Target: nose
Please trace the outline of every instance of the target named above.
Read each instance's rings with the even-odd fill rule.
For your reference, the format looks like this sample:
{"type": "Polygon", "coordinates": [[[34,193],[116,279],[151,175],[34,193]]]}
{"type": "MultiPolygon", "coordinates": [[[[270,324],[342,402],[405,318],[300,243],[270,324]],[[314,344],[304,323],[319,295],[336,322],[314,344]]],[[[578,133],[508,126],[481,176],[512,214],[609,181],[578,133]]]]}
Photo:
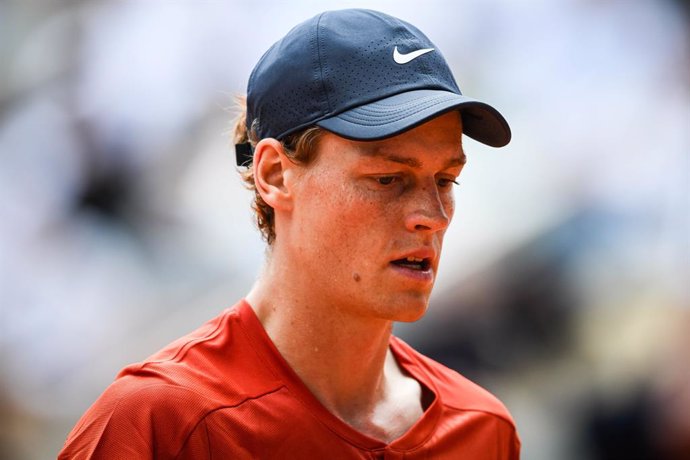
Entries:
{"type": "Polygon", "coordinates": [[[409,232],[438,232],[446,229],[449,225],[453,210],[453,206],[452,197],[442,197],[437,187],[433,184],[424,186],[419,189],[411,201],[409,211],[405,218],[405,225],[409,232]]]}

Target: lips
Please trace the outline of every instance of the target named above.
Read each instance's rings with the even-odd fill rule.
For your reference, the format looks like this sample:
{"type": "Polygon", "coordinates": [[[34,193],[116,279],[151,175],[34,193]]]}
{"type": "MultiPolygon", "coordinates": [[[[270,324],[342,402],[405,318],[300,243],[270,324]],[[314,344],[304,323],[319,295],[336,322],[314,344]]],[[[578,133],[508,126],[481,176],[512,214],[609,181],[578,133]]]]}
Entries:
{"type": "Polygon", "coordinates": [[[429,247],[425,247],[416,250],[401,254],[400,257],[393,259],[390,263],[395,266],[398,267],[419,272],[429,272],[431,269],[436,256],[435,251],[429,247]]]}
{"type": "Polygon", "coordinates": [[[391,263],[395,265],[413,270],[425,271],[430,268],[431,263],[429,258],[421,258],[409,256],[409,257],[393,260],[391,263]]]}

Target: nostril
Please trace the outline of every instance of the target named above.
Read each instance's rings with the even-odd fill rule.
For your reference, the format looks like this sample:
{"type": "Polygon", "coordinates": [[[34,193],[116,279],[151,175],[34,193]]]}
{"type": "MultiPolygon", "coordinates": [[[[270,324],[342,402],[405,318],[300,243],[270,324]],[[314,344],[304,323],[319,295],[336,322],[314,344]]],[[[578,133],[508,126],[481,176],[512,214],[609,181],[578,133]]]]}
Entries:
{"type": "Polygon", "coordinates": [[[409,231],[424,232],[430,232],[442,231],[449,225],[453,210],[452,205],[444,201],[435,188],[433,189],[425,189],[426,193],[418,195],[418,200],[415,200],[406,218],[406,226],[409,231]]]}
{"type": "Polygon", "coordinates": [[[427,231],[438,231],[447,228],[450,222],[448,215],[443,210],[433,214],[421,212],[408,216],[407,227],[410,231],[418,231],[422,232],[427,231]]]}

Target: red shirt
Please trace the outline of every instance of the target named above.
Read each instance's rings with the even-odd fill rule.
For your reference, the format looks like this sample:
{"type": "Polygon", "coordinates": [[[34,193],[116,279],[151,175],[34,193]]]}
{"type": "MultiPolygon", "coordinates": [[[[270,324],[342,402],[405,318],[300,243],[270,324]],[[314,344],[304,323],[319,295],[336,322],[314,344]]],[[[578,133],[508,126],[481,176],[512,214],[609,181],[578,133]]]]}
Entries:
{"type": "Polygon", "coordinates": [[[242,301],[194,332],[176,341],[143,362],[126,367],[80,420],[69,435],[59,458],[154,459],[246,459],[269,458],[312,459],[398,459],[519,459],[520,444],[513,420],[504,405],[488,392],[451,370],[419,354],[398,338],[391,337],[390,346],[400,365],[435,397],[415,426],[394,442],[387,444],[362,434],[332,414],[314,397],[276,349],[249,305],[242,301]]]}

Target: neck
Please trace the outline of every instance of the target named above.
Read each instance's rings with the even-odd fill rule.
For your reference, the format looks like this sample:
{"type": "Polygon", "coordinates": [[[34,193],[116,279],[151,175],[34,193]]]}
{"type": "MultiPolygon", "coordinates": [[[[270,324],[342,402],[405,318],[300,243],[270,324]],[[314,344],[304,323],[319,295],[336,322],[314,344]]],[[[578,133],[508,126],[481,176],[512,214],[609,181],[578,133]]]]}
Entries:
{"type": "Polygon", "coordinates": [[[330,412],[363,433],[386,442],[396,439],[408,430],[422,415],[422,389],[419,382],[404,373],[389,348],[389,341],[392,331],[392,320],[379,318],[370,313],[373,308],[349,304],[347,299],[341,299],[322,291],[306,271],[295,270],[293,263],[279,263],[279,253],[268,254],[268,259],[259,279],[246,298],[278,350],[312,393],[330,412]]]}
{"type": "Polygon", "coordinates": [[[357,413],[366,413],[386,396],[387,379],[386,372],[395,361],[388,348],[393,322],[372,318],[362,318],[351,314],[329,299],[316,298],[308,293],[302,295],[299,282],[293,282],[284,274],[274,273],[269,264],[247,298],[276,347],[310,390],[330,411],[344,419],[350,419],[357,413]]]}

